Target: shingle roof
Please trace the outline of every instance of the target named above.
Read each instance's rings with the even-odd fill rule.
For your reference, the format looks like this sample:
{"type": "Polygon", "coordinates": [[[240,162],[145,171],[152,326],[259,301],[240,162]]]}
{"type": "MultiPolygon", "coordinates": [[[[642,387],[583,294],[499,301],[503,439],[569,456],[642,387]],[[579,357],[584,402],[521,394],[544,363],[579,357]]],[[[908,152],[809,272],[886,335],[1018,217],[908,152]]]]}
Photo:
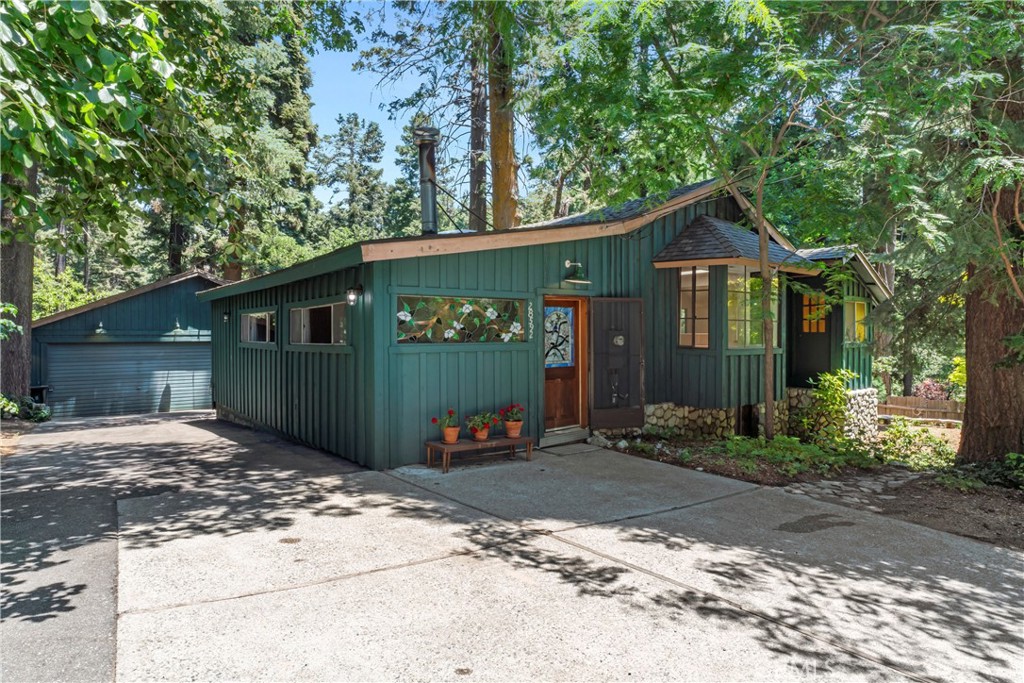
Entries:
{"type": "Polygon", "coordinates": [[[835,246],[801,249],[797,250],[797,254],[811,261],[822,261],[829,260],[846,259],[853,256],[854,252],[851,247],[844,245],[835,246]]]}
{"type": "Polygon", "coordinates": [[[597,209],[574,215],[534,224],[525,227],[533,228],[544,227],[565,227],[631,219],[642,215],[652,209],[676,198],[717,182],[717,179],[713,178],[677,188],[665,193],[631,200],[619,205],[597,209]]]}
{"type": "MultiPolygon", "coordinates": [[[[707,216],[699,216],[683,229],[681,233],[655,256],[654,262],[684,261],[729,258],[739,258],[755,260],[759,258],[759,246],[758,235],[749,229],[719,218],[707,216]]],[[[769,241],[769,261],[774,264],[783,263],[793,266],[810,266],[809,261],[772,241],[769,241]]]]}

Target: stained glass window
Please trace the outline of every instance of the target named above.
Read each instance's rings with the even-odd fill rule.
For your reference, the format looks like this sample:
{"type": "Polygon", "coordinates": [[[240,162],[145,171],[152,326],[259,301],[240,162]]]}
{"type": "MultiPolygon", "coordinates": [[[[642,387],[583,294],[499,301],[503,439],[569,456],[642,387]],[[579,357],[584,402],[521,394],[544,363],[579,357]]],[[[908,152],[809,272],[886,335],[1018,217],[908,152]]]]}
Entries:
{"type": "Polygon", "coordinates": [[[515,299],[471,298],[400,295],[397,299],[397,339],[399,343],[493,342],[504,343],[525,341],[522,317],[525,307],[524,301],[515,299]]]}
{"type": "Polygon", "coordinates": [[[575,344],[574,309],[570,307],[557,307],[545,306],[544,311],[544,355],[546,368],[565,367],[571,367],[575,365],[574,350],[575,344]]]}

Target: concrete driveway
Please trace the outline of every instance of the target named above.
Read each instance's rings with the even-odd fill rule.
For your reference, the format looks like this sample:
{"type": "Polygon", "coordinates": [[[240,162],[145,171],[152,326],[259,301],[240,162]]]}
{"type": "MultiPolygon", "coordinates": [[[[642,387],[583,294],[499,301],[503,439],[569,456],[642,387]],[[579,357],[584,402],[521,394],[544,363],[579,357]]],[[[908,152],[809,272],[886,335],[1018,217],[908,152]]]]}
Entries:
{"type": "Polygon", "coordinates": [[[525,461],[456,468],[448,475],[416,466],[385,473],[360,471],[340,460],[208,419],[188,417],[46,427],[23,438],[19,454],[3,461],[4,571],[3,676],[5,680],[557,680],[937,680],[1021,681],[1024,676],[1024,555],[891,519],[589,447],[557,447],[525,461]]]}

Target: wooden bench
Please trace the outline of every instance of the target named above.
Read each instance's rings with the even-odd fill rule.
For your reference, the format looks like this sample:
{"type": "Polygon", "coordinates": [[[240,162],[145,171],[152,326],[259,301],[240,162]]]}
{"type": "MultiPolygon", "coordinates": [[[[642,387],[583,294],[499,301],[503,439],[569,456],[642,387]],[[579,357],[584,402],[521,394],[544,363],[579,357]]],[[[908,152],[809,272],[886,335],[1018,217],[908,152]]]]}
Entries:
{"type": "Polygon", "coordinates": [[[441,455],[442,473],[448,473],[450,469],[451,457],[453,453],[478,453],[495,451],[508,450],[511,458],[515,459],[517,449],[521,446],[525,446],[526,460],[532,460],[532,452],[535,441],[532,437],[496,437],[485,441],[465,440],[461,439],[453,444],[447,444],[440,441],[425,441],[427,452],[427,466],[432,468],[435,454],[441,455]]]}

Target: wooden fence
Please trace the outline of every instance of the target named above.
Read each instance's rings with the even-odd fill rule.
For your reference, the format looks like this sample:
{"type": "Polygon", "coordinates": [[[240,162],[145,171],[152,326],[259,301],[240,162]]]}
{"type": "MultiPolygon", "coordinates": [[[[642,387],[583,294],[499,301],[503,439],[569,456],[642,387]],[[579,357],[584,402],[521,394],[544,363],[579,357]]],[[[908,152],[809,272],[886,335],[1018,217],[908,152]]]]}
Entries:
{"type": "Polygon", "coordinates": [[[910,397],[890,396],[885,403],[879,404],[878,409],[879,415],[885,415],[938,420],[963,420],[964,404],[958,401],[944,400],[932,400],[919,397],[910,397]]]}

